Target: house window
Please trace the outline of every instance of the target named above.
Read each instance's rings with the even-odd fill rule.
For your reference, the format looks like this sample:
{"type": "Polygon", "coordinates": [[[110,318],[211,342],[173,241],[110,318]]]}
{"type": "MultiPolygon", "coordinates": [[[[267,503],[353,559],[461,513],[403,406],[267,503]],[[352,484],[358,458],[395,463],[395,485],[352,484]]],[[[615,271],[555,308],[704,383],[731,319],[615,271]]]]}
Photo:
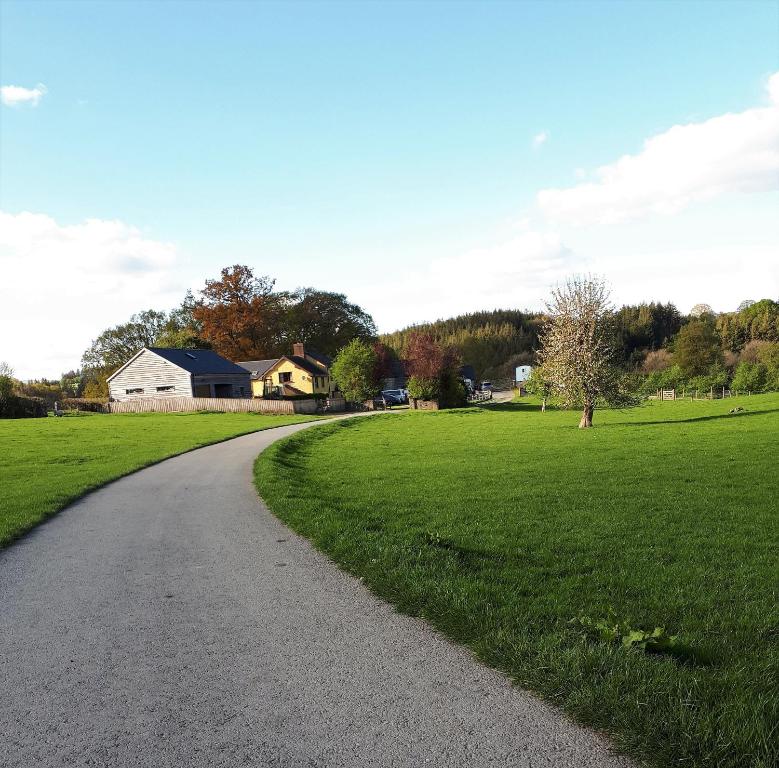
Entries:
{"type": "Polygon", "coordinates": [[[167,385],[163,386],[157,386],[156,389],[157,392],[167,392],[174,391],[175,387],[172,385],[167,385]]]}
{"type": "Polygon", "coordinates": [[[126,393],[127,395],[134,394],[143,394],[145,389],[141,388],[133,388],[131,389],[126,389],[126,393]]]}
{"type": "Polygon", "coordinates": [[[280,383],[289,383],[292,379],[292,372],[279,372],[279,379],[280,383]]]}

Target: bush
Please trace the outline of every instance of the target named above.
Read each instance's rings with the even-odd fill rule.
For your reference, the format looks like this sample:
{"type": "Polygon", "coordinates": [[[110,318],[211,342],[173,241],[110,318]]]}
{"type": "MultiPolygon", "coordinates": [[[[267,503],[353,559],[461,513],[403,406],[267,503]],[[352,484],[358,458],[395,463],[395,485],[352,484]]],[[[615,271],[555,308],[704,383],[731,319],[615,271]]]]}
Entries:
{"type": "Polygon", "coordinates": [[[737,367],[731,385],[733,389],[738,391],[759,392],[763,391],[766,387],[767,379],[767,369],[763,364],[759,363],[741,362],[737,367]]]}
{"type": "Polygon", "coordinates": [[[720,369],[714,369],[707,374],[696,376],[690,379],[687,385],[689,389],[703,392],[724,387],[727,385],[728,381],[727,371],[720,369]]]}
{"type": "Polygon", "coordinates": [[[372,347],[359,339],[355,339],[340,350],[331,368],[331,376],[343,393],[346,400],[353,402],[362,402],[372,397],[378,391],[378,383],[376,379],[377,355],[372,347]]]}
{"type": "Polygon", "coordinates": [[[440,393],[440,385],[438,379],[434,378],[417,376],[412,376],[408,379],[407,386],[409,397],[421,400],[438,400],[440,393]]]}
{"type": "Polygon", "coordinates": [[[59,402],[59,406],[63,409],[75,410],[79,411],[100,413],[104,412],[105,400],[82,398],[65,398],[59,402]]]}
{"type": "Polygon", "coordinates": [[[467,403],[467,394],[462,380],[452,371],[447,371],[442,376],[439,383],[439,407],[446,408],[453,408],[464,407],[467,403]]]}
{"type": "Polygon", "coordinates": [[[0,418],[24,418],[47,417],[47,411],[46,402],[41,398],[34,398],[10,394],[5,394],[0,391],[0,418]]]}

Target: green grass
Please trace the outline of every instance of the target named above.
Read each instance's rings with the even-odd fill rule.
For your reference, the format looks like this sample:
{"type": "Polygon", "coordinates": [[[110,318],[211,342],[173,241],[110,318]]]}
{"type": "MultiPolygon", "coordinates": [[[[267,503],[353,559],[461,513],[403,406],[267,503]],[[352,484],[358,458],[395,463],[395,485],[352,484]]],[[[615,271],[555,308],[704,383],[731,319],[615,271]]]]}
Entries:
{"type": "Polygon", "coordinates": [[[261,494],[282,519],[403,612],[422,617],[493,665],[587,723],[608,732],[620,749],[651,764],[729,768],[776,766],[779,716],[777,681],[777,499],[779,495],[779,395],[765,395],[710,402],[654,402],[633,410],[596,412],[593,430],[577,430],[578,414],[510,404],[456,411],[350,420],[296,435],[272,446],[257,460],[256,477],[261,494]],[[645,653],[586,636],[570,620],[585,616],[623,621],[639,628],[663,627],[681,643],[670,653],[645,653]],[[746,410],[734,416],[726,412],[738,405],[746,410]]]}
{"type": "Polygon", "coordinates": [[[121,476],[170,456],[211,443],[258,430],[311,420],[311,416],[275,416],[256,414],[184,413],[178,414],[145,414],[85,415],[62,418],[0,420],[0,547],[4,546],[85,493],[121,476]]]}

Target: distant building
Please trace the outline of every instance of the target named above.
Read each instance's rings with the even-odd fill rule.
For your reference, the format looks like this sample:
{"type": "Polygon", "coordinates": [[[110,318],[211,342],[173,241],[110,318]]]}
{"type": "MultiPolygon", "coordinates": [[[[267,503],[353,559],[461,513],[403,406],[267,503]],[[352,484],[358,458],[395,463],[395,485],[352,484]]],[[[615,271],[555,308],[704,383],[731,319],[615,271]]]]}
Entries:
{"type": "Polygon", "coordinates": [[[471,390],[476,389],[476,375],[475,370],[472,365],[467,364],[460,367],[458,371],[459,377],[465,382],[467,387],[471,390]]]}
{"type": "Polygon", "coordinates": [[[526,382],[529,378],[532,372],[532,366],[526,365],[516,366],[515,375],[515,384],[518,385],[526,382]]]}
{"type": "Polygon", "coordinates": [[[293,354],[275,359],[241,362],[237,364],[250,373],[252,394],[256,397],[280,396],[285,397],[307,394],[318,394],[331,395],[334,389],[330,374],[331,359],[327,356],[305,347],[303,343],[294,343],[293,354]]]}
{"type": "Polygon", "coordinates": [[[219,398],[247,398],[251,396],[251,380],[247,371],[211,350],[195,349],[143,348],[107,379],[110,398],[116,402],[145,398],[190,397],[219,398]]]}

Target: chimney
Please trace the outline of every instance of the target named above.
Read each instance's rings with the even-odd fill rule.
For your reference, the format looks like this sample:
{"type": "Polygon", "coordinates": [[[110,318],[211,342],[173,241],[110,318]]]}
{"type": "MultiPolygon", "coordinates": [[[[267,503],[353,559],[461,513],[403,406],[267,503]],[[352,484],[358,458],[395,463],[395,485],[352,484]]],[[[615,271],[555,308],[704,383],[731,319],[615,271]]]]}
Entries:
{"type": "Polygon", "coordinates": [[[293,344],[293,355],[298,357],[305,358],[305,353],[304,344],[300,342],[293,344]]]}

